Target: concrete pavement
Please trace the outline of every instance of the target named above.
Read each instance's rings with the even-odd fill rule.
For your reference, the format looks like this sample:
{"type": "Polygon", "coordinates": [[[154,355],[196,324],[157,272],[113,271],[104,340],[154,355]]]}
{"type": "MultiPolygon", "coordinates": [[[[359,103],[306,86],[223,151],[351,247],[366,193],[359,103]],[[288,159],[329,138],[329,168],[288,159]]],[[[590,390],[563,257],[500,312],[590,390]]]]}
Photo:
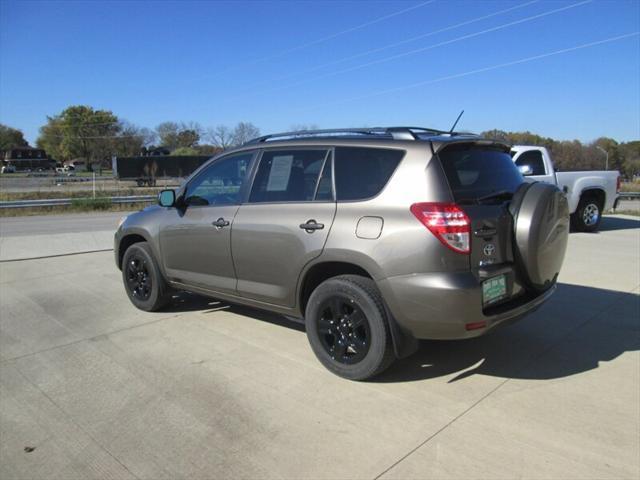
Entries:
{"type": "Polygon", "coordinates": [[[600,234],[572,234],[559,288],[553,299],[532,316],[487,337],[461,342],[424,342],[418,354],[399,362],[374,382],[358,383],[341,380],[323,369],[312,354],[302,328],[278,316],[182,294],[167,311],[152,314],[136,310],[127,299],[110,252],[0,263],[0,478],[9,478],[482,478],[640,478],[640,222],[631,218],[607,217],[600,234]]]}
{"type": "Polygon", "coordinates": [[[0,261],[12,260],[102,250],[113,248],[113,236],[119,219],[131,212],[96,212],[84,214],[71,214],[13,217],[6,217],[0,218],[0,261]]]}

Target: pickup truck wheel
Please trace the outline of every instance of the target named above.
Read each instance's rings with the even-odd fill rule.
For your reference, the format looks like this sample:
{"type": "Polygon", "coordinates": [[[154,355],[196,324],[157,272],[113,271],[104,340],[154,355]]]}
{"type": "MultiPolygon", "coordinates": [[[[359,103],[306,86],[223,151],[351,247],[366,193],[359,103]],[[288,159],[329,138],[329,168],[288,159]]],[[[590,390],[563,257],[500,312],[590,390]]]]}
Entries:
{"type": "Polygon", "coordinates": [[[319,285],[312,293],[307,304],[305,317],[307,336],[313,351],[319,360],[328,370],[341,377],[353,380],[365,380],[383,372],[395,359],[391,336],[382,297],[375,284],[370,278],[354,275],[342,275],[327,280],[319,285]]]}
{"type": "Polygon", "coordinates": [[[572,217],[574,229],[579,231],[588,232],[593,232],[598,230],[601,220],[602,211],[603,207],[597,198],[588,196],[581,199],[577,208],[572,217]]]}
{"type": "Polygon", "coordinates": [[[165,306],[169,299],[169,289],[159,269],[147,242],[141,242],[131,245],[125,252],[122,263],[122,274],[125,290],[131,302],[138,308],[145,311],[156,311],[165,306]]]}

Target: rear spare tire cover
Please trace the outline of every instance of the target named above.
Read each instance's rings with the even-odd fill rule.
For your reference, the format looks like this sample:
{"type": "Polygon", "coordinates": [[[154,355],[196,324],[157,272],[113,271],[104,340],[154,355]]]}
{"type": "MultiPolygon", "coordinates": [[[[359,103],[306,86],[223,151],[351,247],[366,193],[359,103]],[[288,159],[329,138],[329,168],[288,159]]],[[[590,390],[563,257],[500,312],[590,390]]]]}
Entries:
{"type": "Polygon", "coordinates": [[[514,218],[515,256],[520,271],[529,286],[539,291],[547,290],[555,283],[564,259],[569,236],[569,209],[566,197],[556,186],[544,183],[523,184],[515,195],[510,209],[514,218]]]}

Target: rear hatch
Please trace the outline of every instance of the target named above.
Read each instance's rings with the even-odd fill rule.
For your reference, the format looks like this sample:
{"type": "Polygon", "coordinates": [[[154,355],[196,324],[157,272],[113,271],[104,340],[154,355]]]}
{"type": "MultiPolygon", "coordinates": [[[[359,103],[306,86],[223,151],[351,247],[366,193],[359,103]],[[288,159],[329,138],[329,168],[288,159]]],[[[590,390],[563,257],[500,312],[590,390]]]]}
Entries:
{"type": "Polygon", "coordinates": [[[498,304],[523,291],[512,267],[514,260],[514,223],[508,207],[513,195],[524,180],[512,161],[507,147],[500,144],[483,145],[474,142],[446,144],[437,153],[449,185],[455,204],[466,213],[470,223],[468,260],[470,269],[483,284],[483,299],[485,306],[498,304]]]}
{"type": "Polygon", "coordinates": [[[438,155],[455,202],[468,215],[471,225],[469,262],[471,268],[483,267],[513,262],[513,219],[507,208],[509,202],[518,188],[524,181],[522,176],[513,163],[506,147],[499,144],[481,145],[474,143],[458,143],[447,145],[439,151],[438,155]]]}
{"type": "Polygon", "coordinates": [[[511,159],[506,146],[499,144],[478,142],[447,144],[437,152],[438,157],[450,187],[455,204],[448,206],[449,210],[459,211],[460,224],[458,236],[444,238],[462,239],[469,262],[470,269],[482,283],[484,308],[496,305],[524,293],[534,296],[552,287],[556,282],[563,263],[568,241],[569,225],[569,210],[566,196],[554,185],[539,182],[526,183],[511,159]]]}

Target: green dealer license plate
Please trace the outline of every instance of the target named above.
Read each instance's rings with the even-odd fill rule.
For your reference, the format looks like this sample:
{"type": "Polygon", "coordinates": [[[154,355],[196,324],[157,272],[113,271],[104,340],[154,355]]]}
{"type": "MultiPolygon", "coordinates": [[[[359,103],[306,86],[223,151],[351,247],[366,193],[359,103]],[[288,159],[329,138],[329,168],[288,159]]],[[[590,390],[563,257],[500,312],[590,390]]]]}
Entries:
{"type": "Polygon", "coordinates": [[[482,284],[483,290],[483,303],[487,304],[495,302],[505,297],[507,292],[506,289],[506,275],[499,275],[501,276],[494,277],[484,281],[482,284]]]}

